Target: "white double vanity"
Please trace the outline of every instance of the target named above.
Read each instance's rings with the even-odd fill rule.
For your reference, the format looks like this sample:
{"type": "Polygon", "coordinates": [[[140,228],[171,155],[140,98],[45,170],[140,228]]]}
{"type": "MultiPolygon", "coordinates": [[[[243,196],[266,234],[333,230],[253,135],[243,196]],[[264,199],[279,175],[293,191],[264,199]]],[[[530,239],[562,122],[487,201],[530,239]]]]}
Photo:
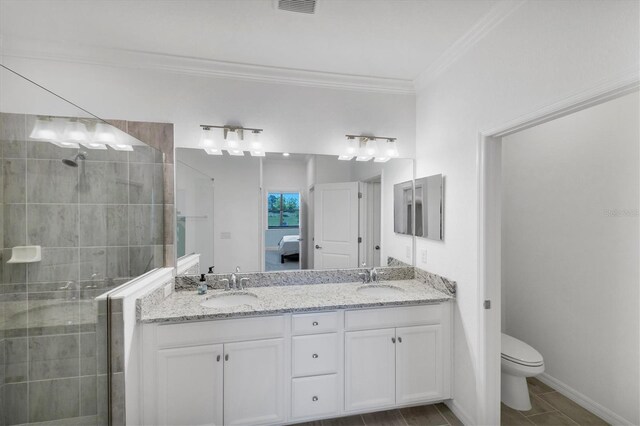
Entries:
{"type": "Polygon", "coordinates": [[[143,360],[143,420],[148,425],[279,425],[440,401],[450,398],[452,297],[429,286],[418,279],[384,282],[399,291],[391,295],[373,296],[359,290],[366,286],[358,283],[291,285],[247,288],[259,302],[253,306],[246,305],[227,308],[207,308],[200,305],[209,298],[230,294],[222,290],[214,290],[201,297],[194,291],[176,291],[166,298],[152,302],[142,300],[143,360]]]}

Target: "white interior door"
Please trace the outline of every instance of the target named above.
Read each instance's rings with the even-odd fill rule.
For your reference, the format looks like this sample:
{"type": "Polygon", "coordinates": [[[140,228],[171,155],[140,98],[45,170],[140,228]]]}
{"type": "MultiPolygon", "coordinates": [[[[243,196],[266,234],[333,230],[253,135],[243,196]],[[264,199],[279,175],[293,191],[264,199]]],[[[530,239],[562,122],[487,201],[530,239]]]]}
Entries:
{"type": "Polygon", "coordinates": [[[325,269],[350,268],[358,266],[358,182],[343,182],[345,183],[315,184],[314,205],[314,269],[325,269]]]}

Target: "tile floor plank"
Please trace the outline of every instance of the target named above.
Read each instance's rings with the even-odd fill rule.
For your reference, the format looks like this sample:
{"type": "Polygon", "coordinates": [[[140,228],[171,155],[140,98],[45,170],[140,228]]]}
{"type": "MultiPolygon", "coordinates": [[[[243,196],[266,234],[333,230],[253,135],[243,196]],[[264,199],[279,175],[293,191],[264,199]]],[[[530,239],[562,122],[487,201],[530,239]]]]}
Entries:
{"type": "Polygon", "coordinates": [[[387,411],[379,412],[363,414],[362,417],[366,426],[407,426],[407,424],[398,410],[391,410],[387,411]]]}
{"type": "Polygon", "coordinates": [[[537,395],[530,395],[531,404],[533,409],[526,411],[520,411],[524,416],[528,416],[540,414],[553,411],[556,411],[556,409],[544,400],[537,395]]]}
{"type": "Polygon", "coordinates": [[[531,425],[534,423],[531,421],[520,412],[509,407],[502,403],[501,404],[501,426],[510,426],[531,425]]]}
{"type": "Polygon", "coordinates": [[[554,412],[545,413],[532,416],[526,418],[530,420],[535,424],[541,426],[576,426],[576,423],[568,417],[561,413],[557,411],[552,411],[554,412]]]}
{"type": "Polygon", "coordinates": [[[573,401],[558,392],[552,392],[539,395],[539,397],[573,420],[574,421],[582,426],[601,426],[608,425],[606,422],[594,414],[585,409],[573,401]]]}
{"type": "Polygon", "coordinates": [[[527,378],[527,382],[530,394],[538,395],[539,394],[556,391],[555,390],[534,377],[527,378]]]}
{"type": "Polygon", "coordinates": [[[425,405],[421,406],[411,407],[400,409],[401,414],[408,426],[435,426],[448,425],[447,421],[440,412],[434,405],[425,405]]]}
{"type": "Polygon", "coordinates": [[[322,420],[322,426],[364,426],[365,424],[362,418],[363,417],[359,415],[350,416],[326,420],[322,420]]]}
{"type": "Polygon", "coordinates": [[[446,404],[442,403],[437,403],[439,404],[435,404],[435,405],[438,410],[443,416],[451,426],[464,426],[463,424],[455,415],[446,404]]]}

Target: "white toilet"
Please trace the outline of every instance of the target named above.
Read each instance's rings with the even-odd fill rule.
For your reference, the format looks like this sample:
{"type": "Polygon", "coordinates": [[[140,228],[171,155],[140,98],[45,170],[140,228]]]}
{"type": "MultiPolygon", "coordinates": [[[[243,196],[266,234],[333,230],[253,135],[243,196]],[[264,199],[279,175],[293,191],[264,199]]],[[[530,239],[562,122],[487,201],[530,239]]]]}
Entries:
{"type": "Polygon", "coordinates": [[[521,411],[527,411],[531,409],[531,404],[527,385],[526,378],[541,374],[544,370],[544,363],[542,355],[536,350],[527,344],[513,337],[502,333],[501,342],[501,399],[504,404],[514,409],[521,411]]]}

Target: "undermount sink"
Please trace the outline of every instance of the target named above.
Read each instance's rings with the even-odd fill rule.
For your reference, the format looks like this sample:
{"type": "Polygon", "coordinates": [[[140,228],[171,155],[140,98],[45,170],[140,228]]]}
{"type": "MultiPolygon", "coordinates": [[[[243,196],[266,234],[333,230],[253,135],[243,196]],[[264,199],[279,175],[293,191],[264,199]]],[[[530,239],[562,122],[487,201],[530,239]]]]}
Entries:
{"type": "Polygon", "coordinates": [[[405,291],[401,288],[390,285],[376,284],[370,284],[368,285],[364,285],[358,288],[356,292],[370,296],[378,297],[383,296],[390,296],[397,295],[405,291]]]}
{"type": "Polygon", "coordinates": [[[234,292],[232,293],[224,293],[213,296],[201,303],[201,306],[209,308],[217,308],[232,307],[242,305],[254,305],[259,299],[255,294],[248,292],[234,292]]]}

